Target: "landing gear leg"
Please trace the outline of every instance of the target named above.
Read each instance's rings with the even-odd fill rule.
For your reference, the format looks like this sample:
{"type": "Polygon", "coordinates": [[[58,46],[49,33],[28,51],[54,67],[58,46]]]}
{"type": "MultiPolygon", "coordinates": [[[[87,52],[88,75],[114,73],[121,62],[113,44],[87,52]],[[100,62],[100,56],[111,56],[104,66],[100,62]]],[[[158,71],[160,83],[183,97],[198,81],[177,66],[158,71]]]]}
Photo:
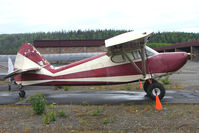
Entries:
{"type": "Polygon", "coordinates": [[[11,91],[11,84],[8,84],[8,91],[11,91]]]}
{"type": "Polygon", "coordinates": [[[19,94],[20,98],[24,98],[26,93],[25,92],[22,88],[24,87],[21,85],[19,87],[19,94]]]}

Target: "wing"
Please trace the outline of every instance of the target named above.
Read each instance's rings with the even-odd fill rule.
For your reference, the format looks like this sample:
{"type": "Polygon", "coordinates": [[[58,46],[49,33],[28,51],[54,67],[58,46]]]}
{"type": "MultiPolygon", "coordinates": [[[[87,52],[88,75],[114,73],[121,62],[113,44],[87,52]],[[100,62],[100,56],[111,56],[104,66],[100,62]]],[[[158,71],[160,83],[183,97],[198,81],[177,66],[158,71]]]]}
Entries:
{"type": "Polygon", "coordinates": [[[127,52],[130,51],[137,49],[140,49],[144,47],[147,42],[149,38],[153,33],[154,32],[136,32],[133,31],[125,33],[119,35],[106,40],[105,41],[105,46],[106,46],[108,50],[107,55],[109,56],[120,53],[123,51],[127,52]]]}

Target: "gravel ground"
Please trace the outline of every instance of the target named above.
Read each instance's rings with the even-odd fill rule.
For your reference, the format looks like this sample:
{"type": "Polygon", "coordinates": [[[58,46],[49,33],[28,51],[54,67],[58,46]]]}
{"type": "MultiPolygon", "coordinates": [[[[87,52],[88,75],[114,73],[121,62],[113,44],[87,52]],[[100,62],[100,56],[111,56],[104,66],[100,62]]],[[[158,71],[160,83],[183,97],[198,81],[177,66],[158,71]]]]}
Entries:
{"type": "MultiPolygon", "coordinates": [[[[155,110],[154,104],[145,105],[121,105],[111,106],[107,105],[101,106],[94,106],[86,105],[88,106],[78,105],[63,105],[55,106],[55,111],[58,112],[58,110],[65,110],[66,114],[64,117],[56,116],[56,121],[51,121],[50,124],[43,124],[43,115],[35,115],[32,110],[30,106],[0,106],[0,112],[1,116],[0,123],[0,132],[36,132],[34,133],[43,132],[114,132],[132,132],[164,132],[199,132],[199,124],[198,126],[199,118],[199,105],[181,105],[183,104],[175,105],[164,105],[163,110],[159,111],[155,110]],[[94,111],[100,109],[99,113],[96,115],[94,115],[94,111]]],[[[46,110],[50,110],[49,108],[46,110]]]]}

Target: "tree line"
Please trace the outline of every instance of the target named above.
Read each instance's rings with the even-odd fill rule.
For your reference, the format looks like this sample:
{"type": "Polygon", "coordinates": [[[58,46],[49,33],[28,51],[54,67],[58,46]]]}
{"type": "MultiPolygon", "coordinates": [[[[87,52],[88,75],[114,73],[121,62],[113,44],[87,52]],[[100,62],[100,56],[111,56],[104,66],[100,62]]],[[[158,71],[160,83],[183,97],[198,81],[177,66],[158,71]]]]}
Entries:
{"type": "MultiPolygon", "coordinates": [[[[89,30],[81,31],[83,30],[71,31],[67,31],[61,30],[63,31],[51,32],[46,32],[48,33],[42,32],[33,33],[13,34],[0,34],[0,54],[16,54],[17,51],[21,45],[28,42],[29,43],[33,43],[34,40],[90,40],[107,39],[114,36],[128,31],[126,30],[89,30]]],[[[165,45],[169,45],[177,43],[187,42],[197,40],[199,40],[199,33],[195,33],[175,32],[159,32],[157,33],[153,33],[155,34],[151,37],[148,45],[153,48],[155,47],[159,47],[165,45]]]]}

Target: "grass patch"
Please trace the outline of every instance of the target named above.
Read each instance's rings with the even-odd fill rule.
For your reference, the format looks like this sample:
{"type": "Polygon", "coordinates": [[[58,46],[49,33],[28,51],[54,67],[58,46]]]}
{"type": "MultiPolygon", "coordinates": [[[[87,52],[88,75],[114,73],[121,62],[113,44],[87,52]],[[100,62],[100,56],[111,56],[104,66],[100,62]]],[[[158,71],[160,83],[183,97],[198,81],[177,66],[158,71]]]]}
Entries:
{"type": "Polygon", "coordinates": [[[63,86],[55,86],[55,90],[59,90],[63,88],[63,86]]]}
{"type": "Polygon", "coordinates": [[[107,124],[108,123],[107,118],[104,118],[103,120],[103,124],[107,124]]]}
{"type": "Polygon", "coordinates": [[[169,75],[165,76],[167,77],[161,79],[161,82],[165,85],[166,85],[170,84],[169,75]]]}
{"type": "Polygon", "coordinates": [[[0,85],[7,84],[11,83],[7,80],[5,81],[0,81],[0,85]]]}
{"type": "Polygon", "coordinates": [[[67,91],[71,88],[68,86],[55,86],[55,90],[65,89],[63,90],[66,91],[67,91]]]}
{"type": "Polygon", "coordinates": [[[44,113],[46,106],[46,102],[47,102],[45,98],[42,94],[36,94],[34,95],[29,97],[28,100],[35,114],[40,115],[44,113]]]}
{"type": "Polygon", "coordinates": [[[60,117],[64,117],[66,113],[64,110],[60,110],[59,109],[58,114],[60,117]]]}
{"type": "Polygon", "coordinates": [[[92,116],[96,116],[100,115],[101,111],[102,113],[103,108],[102,107],[98,107],[98,108],[93,110],[92,112],[92,116]]]}
{"type": "Polygon", "coordinates": [[[111,124],[112,123],[115,121],[115,117],[111,116],[109,119],[111,124]]]}
{"type": "Polygon", "coordinates": [[[178,90],[176,89],[182,90],[186,89],[179,84],[175,84],[173,85],[167,85],[166,84],[165,89],[169,90],[170,89],[178,90]]]}
{"type": "Polygon", "coordinates": [[[63,86],[64,91],[67,91],[71,88],[69,86],[63,86]]]}
{"type": "Polygon", "coordinates": [[[46,124],[50,124],[51,121],[56,121],[56,113],[54,112],[48,112],[44,114],[43,117],[43,123],[46,124]]]}
{"type": "Polygon", "coordinates": [[[45,124],[49,124],[51,119],[50,115],[51,114],[47,113],[43,115],[43,123],[45,124]]]}
{"type": "Polygon", "coordinates": [[[54,112],[50,112],[50,116],[52,120],[52,121],[56,121],[56,113],[54,112]]]}
{"type": "Polygon", "coordinates": [[[131,86],[132,85],[128,84],[124,86],[124,90],[130,91],[131,90],[131,86]]]}
{"type": "Polygon", "coordinates": [[[88,106],[89,105],[87,101],[83,101],[82,104],[84,106],[88,106]]]}
{"type": "Polygon", "coordinates": [[[173,89],[186,89],[183,87],[179,84],[175,84],[173,87],[173,89]]]}
{"type": "Polygon", "coordinates": [[[56,116],[55,107],[56,103],[53,103],[49,105],[50,111],[49,113],[52,121],[55,121],[56,120],[56,116]]]}
{"type": "Polygon", "coordinates": [[[173,45],[170,43],[149,43],[146,45],[152,48],[156,48],[166,46],[173,45]]]}

